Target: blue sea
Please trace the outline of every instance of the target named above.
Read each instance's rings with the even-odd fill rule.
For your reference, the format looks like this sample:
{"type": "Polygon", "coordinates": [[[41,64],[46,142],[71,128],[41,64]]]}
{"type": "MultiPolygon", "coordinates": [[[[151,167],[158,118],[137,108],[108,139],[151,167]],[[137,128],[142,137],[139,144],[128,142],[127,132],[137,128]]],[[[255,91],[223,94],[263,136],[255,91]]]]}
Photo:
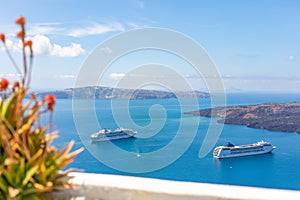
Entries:
{"type": "MultiPolygon", "coordinates": [[[[114,102],[114,108],[112,112],[111,100],[95,100],[92,105],[86,100],[82,100],[72,108],[72,99],[58,99],[55,109],[53,127],[59,130],[60,136],[53,144],[63,147],[68,141],[75,140],[74,149],[84,147],[85,149],[68,167],[80,171],[96,173],[114,174],[184,181],[239,185],[300,190],[300,135],[295,133],[286,133],[255,129],[237,125],[224,125],[222,132],[214,146],[224,145],[229,141],[236,145],[252,143],[262,140],[268,141],[277,147],[272,154],[218,160],[213,158],[212,153],[213,149],[203,158],[199,158],[199,152],[210,123],[214,126],[218,126],[216,119],[186,115],[182,112],[192,111],[193,107],[181,107],[181,103],[176,99],[152,100],[119,100],[114,102]],[[90,134],[97,131],[99,127],[114,129],[121,124],[130,126],[134,123],[147,133],[145,138],[138,137],[114,142],[92,143],[89,138],[90,134]],[[194,125],[199,119],[199,127],[194,125]],[[74,119],[74,112],[78,112],[78,114],[74,119]],[[130,123],[125,122],[130,117],[130,123]],[[159,127],[159,131],[153,128],[159,127]],[[120,123],[122,119],[126,120],[120,123]],[[117,116],[117,122],[115,112],[117,116]]],[[[244,105],[271,102],[289,102],[300,101],[300,94],[263,94],[239,93],[237,94],[227,94],[227,105],[244,105]]],[[[210,99],[198,99],[199,108],[210,108],[210,99]]],[[[185,105],[189,104],[189,99],[185,99],[185,105]]]]}

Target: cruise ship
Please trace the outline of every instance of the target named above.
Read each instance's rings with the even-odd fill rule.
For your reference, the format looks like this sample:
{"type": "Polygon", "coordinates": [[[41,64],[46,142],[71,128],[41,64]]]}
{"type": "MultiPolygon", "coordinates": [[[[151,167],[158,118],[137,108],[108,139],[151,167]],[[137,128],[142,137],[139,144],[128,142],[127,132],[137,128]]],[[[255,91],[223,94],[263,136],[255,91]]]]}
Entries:
{"type": "Polygon", "coordinates": [[[137,132],[132,130],[132,129],[123,128],[119,128],[113,131],[105,128],[98,132],[91,135],[90,136],[92,142],[99,142],[115,140],[124,139],[134,137],[137,132]]]}
{"type": "Polygon", "coordinates": [[[225,146],[220,146],[215,148],[213,154],[214,157],[217,158],[227,158],[244,156],[255,155],[263,154],[273,152],[271,151],[275,148],[277,148],[271,144],[271,143],[263,141],[259,141],[259,142],[251,144],[245,145],[236,146],[230,143],[230,142],[225,146]]]}

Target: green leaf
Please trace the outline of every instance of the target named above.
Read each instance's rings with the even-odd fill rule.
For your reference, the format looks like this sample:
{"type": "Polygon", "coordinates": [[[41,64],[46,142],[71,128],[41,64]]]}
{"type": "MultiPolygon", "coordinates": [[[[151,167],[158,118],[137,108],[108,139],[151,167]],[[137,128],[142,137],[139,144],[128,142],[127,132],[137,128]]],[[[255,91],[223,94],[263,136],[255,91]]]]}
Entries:
{"type": "Polygon", "coordinates": [[[33,157],[31,157],[31,159],[27,162],[27,166],[31,167],[32,166],[36,164],[38,159],[39,159],[43,152],[43,149],[39,148],[41,149],[38,149],[36,153],[35,153],[33,157]]]}
{"type": "Polygon", "coordinates": [[[26,175],[22,182],[22,185],[25,186],[28,182],[31,177],[38,171],[38,166],[35,166],[31,168],[26,172],[26,175]]]}
{"type": "Polygon", "coordinates": [[[30,189],[26,189],[22,192],[22,196],[24,197],[26,196],[29,197],[33,197],[30,195],[36,195],[43,192],[41,189],[33,188],[28,188],[30,189]]]}
{"type": "Polygon", "coordinates": [[[9,115],[13,110],[12,108],[14,101],[15,103],[16,97],[18,93],[13,93],[8,100],[4,103],[1,114],[4,117],[2,118],[6,118],[7,119],[9,115]]]}
{"type": "Polygon", "coordinates": [[[6,179],[8,183],[8,185],[14,186],[15,184],[14,183],[13,174],[9,172],[6,170],[5,171],[4,169],[3,174],[6,179]]]}
{"type": "Polygon", "coordinates": [[[3,193],[7,194],[8,192],[8,184],[3,177],[4,176],[0,176],[0,188],[3,193]]]}
{"type": "Polygon", "coordinates": [[[23,178],[25,174],[25,160],[26,159],[22,158],[21,157],[19,165],[17,169],[17,174],[15,178],[16,179],[15,181],[17,185],[20,185],[22,180],[23,180],[23,178]]]}

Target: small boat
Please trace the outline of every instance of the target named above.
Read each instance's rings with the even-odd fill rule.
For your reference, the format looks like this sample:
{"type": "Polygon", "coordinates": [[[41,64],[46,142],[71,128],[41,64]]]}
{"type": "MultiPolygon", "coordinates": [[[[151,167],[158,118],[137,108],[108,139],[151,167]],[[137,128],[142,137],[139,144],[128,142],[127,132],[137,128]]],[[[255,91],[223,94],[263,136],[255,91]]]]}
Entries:
{"type": "Polygon", "coordinates": [[[134,137],[137,132],[132,130],[133,129],[123,128],[119,128],[113,131],[105,128],[89,136],[91,137],[92,142],[98,142],[116,140],[130,138],[134,137]]]}
{"type": "Polygon", "coordinates": [[[271,144],[271,143],[263,141],[259,141],[259,142],[251,144],[236,146],[232,144],[229,141],[227,145],[223,146],[216,147],[214,150],[213,155],[216,158],[227,158],[245,156],[256,155],[269,153],[273,151],[272,150],[276,148],[276,147],[271,144]]]}

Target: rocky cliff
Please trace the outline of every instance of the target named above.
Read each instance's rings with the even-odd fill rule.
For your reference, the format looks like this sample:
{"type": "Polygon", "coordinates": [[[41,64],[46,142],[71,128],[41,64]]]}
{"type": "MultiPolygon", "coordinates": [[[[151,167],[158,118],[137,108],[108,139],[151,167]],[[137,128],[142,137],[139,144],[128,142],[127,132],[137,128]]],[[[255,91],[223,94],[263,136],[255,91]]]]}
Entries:
{"type": "Polygon", "coordinates": [[[222,118],[217,121],[220,123],[230,124],[245,125],[252,128],[259,128],[273,131],[292,132],[300,133],[300,103],[296,102],[291,103],[269,103],[254,105],[238,106],[222,107],[218,107],[209,109],[197,110],[199,111],[186,112],[186,114],[191,114],[197,116],[213,117],[217,117],[222,118]]]}
{"type": "MultiPolygon", "coordinates": [[[[85,98],[108,99],[118,98],[123,99],[156,99],[179,98],[191,98],[195,96],[198,98],[207,98],[211,96],[207,93],[198,91],[190,92],[176,92],[176,94],[171,92],[154,90],[138,89],[134,90],[130,89],[125,89],[105,87],[83,87],[81,88],[72,88],[63,90],[49,91],[56,96],[56,98],[85,98]]],[[[37,96],[42,97],[50,92],[41,92],[36,94],[37,96]]]]}

